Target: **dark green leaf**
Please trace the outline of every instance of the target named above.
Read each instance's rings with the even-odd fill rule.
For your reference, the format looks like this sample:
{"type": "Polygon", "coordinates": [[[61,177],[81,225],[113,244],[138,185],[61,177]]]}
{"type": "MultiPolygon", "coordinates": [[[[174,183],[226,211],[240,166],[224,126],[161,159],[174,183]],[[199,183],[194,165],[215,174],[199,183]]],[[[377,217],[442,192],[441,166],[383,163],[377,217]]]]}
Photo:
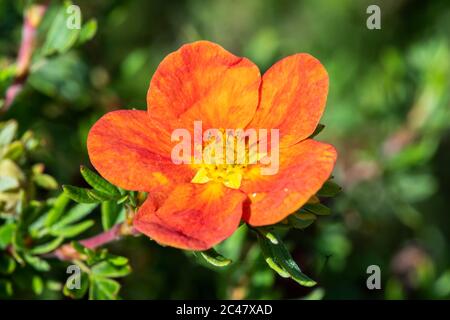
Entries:
{"type": "Polygon", "coordinates": [[[224,257],[217,252],[212,248],[210,250],[198,252],[203,257],[205,261],[217,267],[224,267],[229,265],[229,264],[233,261],[229,259],[224,257]]]}
{"type": "Polygon", "coordinates": [[[82,166],[81,165],[80,171],[82,175],[88,184],[92,186],[94,189],[99,191],[108,195],[119,196],[120,196],[120,193],[118,189],[113,185],[86,167],[82,166]]]}
{"type": "Polygon", "coordinates": [[[13,293],[13,287],[11,281],[3,279],[0,279],[0,298],[4,298],[5,299],[11,297],[13,293]]]}
{"type": "Polygon", "coordinates": [[[14,259],[8,255],[0,255],[0,274],[8,275],[14,272],[16,265],[16,263],[14,259]]]}
{"type": "Polygon", "coordinates": [[[316,220],[316,216],[314,214],[306,212],[297,212],[299,213],[290,214],[292,215],[288,216],[288,221],[291,226],[298,229],[303,229],[309,226],[316,220]]]}
{"type": "Polygon", "coordinates": [[[325,127],[326,126],[322,124],[318,124],[315,130],[309,137],[310,138],[312,138],[318,135],[325,127]]]}
{"type": "Polygon", "coordinates": [[[92,198],[92,197],[89,193],[90,189],[81,188],[73,186],[67,185],[63,185],[63,189],[66,195],[73,200],[79,203],[96,203],[100,202],[99,200],[92,198]]]}
{"type": "Polygon", "coordinates": [[[337,194],[341,192],[342,188],[338,185],[332,181],[328,180],[330,181],[326,181],[320,190],[318,191],[317,195],[323,197],[333,197],[337,195],[337,194]]]}
{"type": "Polygon", "coordinates": [[[296,263],[292,258],[289,252],[283,243],[281,239],[276,233],[267,231],[267,230],[261,228],[257,229],[258,239],[263,254],[269,266],[275,270],[279,274],[284,277],[288,275],[294,280],[300,284],[309,287],[313,286],[317,283],[304,274],[296,263]]]}
{"type": "Polygon", "coordinates": [[[331,213],[331,209],[326,206],[320,203],[316,203],[318,204],[307,204],[302,208],[317,215],[330,215],[331,213]]]}

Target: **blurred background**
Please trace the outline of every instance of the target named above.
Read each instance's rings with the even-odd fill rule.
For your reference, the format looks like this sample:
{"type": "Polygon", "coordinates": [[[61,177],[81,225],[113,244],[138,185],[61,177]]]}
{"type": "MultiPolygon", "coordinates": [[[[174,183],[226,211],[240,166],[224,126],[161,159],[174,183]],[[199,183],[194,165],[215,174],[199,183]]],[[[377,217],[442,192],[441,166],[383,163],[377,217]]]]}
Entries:
{"type": "MultiPolygon", "coordinates": [[[[319,283],[315,288],[303,288],[290,279],[282,279],[268,268],[261,256],[254,237],[243,227],[219,247],[221,253],[235,261],[231,267],[219,271],[198,264],[180,250],[163,248],[143,237],[132,238],[109,245],[110,251],[129,257],[134,272],[122,280],[121,296],[126,299],[179,298],[272,298],[381,299],[450,298],[450,69],[450,3],[446,0],[427,1],[401,0],[397,1],[257,0],[168,1],[160,0],[94,1],[78,0],[84,21],[97,18],[98,32],[91,41],[47,60],[44,64],[34,64],[23,90],[0,120],[17,119],[21,133],[31,129],[45,141],[45,146],[35,156],[60,183],[83,184],[79,171],[80,164],[89,165],[85,144],[88,129],[103,113],[120,108],[146,109],[145,97],[150,79],[158,64],[165,56],[187,42],[204,39],[216,42],[237,55],[248,57],[264,71],[279,59],[296,52],[307,52],[318,58],[327,69],[330,77],[330,89],[326,112],[321,122],[327,126],[317,139],[333,143],[340,153],[334,176],[345,191],[327,204],[334,210],[332,216],[322,217],[305,231],[291,230],[285,237],[293,256],[305,272],[319,283]],[[366,285],[368,265],[377,265],[381,267],[382,290],[368,290],[366,285]],[[381,30],[368,30],[366,7],[376,3],[381,9],[381,30]]],[[[0,98],[4,98],[8,82],[9,67],[15,60],[20,43],[24,7],[31,1],[0,0],[0,98]]],[[[44,33],[59,1],[52,1],[39,31],[44,33]]],[[[65,279],[64,270],[58,268],[48,273],[48,279],[65,279]]],[[[62,298],[55,292],[41,294],[38,298],[62,298]]],[[[17,298],[31,297],[25,289],[16,293],[17,298]]]]}

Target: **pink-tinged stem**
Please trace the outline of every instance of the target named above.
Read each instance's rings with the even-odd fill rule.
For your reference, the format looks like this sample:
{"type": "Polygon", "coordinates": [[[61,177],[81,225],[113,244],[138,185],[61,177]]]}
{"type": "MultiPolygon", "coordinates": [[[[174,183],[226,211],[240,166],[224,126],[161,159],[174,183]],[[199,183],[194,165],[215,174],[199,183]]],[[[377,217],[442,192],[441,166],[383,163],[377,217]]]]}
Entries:
{"type": "MultiPolygon", "coordinates": [[[[127,235],[137,235],[140,233],[126,222],[123,223],[119,224],[112,227],[111,229],[89,238],[79,241],[79,243],[86,247],[90,249],[94,249],[117,240],[127,235]]],[[[57,249],[53,252],[45,256],[50,257],[55,257],[61,260],[72,260],[81,258],[79,253],[73,248],[71,244],[65,244],[57,249]]]]}
{"type": "Polygon", "coordinates": [[[0,108],[0,112],[6,112],[9,108],[17,96],[22,90],[29,72],[32,56],[35,48],[37,31],[39,25],[47,9],[48,3],[43,4],[35,4],[30,6],[25,13],[22,31],[22,38],[16,62],[16,73],[14,81],[6,91],[5,101],[3,107],[0,108]]]}

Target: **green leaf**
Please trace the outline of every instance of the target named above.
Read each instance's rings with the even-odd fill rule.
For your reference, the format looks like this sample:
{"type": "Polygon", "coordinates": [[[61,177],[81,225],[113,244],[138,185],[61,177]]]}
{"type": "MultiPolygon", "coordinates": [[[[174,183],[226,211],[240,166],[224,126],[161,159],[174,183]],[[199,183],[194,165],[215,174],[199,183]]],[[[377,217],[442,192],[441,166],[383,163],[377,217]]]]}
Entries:
{"type": "Polygon", "coordinates": [[[102,277],[96,276],[91,276],[91,283],[89,293],[89,299],[94,300],[113,300],[117,299],[117,296],[120,289],[120,285],[117,281],[110,279],[102,277]]]}
{"type": "Polygon", "coordinates": [[[123,277],[127,275],[131,272],[131,269],[129,265],[125,265],[119,266],[113,264],[108,261],[102,261],[92,267],[92,273],[97,276],[107,277],[108,278],[112,278],[123,277]]]}
{"type": "Polygon", "coordinates": [[[0,298],[8,298],[12,296],[13,292],[13,287],[11,281],[3,279],[0,279],[0,298]]]}
{"type": "Polygon", "coordinates": [[[36,246],[30,250],[30,253],[34,255],[39,255],[44,254],[50,252],[54,250],[60,246],[64,240],[64,238],[63,237],[60,237],[56,238],[51,241],[41,245],[36,246]]]}
{"type": "Polygon", "coordinates": [[[9,121],[2,123],[0,123],[0,146],[5,146],[9,144],[13,141],[17,131],[18,127],[17,121],[13,120],[9,120],[9,121]]]}
{"type": "Polygon", "coordinates": [[[92,39],[95,35],[97,31],[97,21],[94,19],[90,19],[89,21],[85,23],[82,27],[79,35],[78,44],[82,44],[92,39]]]}
{"type": "Polygon", "coordinates": [[[49,211],[45,221],[45,225],[48,227],[52,226],[62,215],[66,207],[70,200],[70,199],[65,193],[61,193],[56,199],[51,210],[49,211]]]}
{"type": "Polygon", "coordinates": [[[66,213],[54,226],[55,229],[61,228],[65,226],[79,221],[91,213],[98,205],[99,204],[77,204],[66,213]]]}
{"type": "Polygon", "coordinates": [[[342,189],[339,185],[338,185],[332,181],[328,180],[329,181],[326,181],[322,187],[318,192],[317,195],[323,197],[334,197],[343,190],[342,189]]]}
{"type": "Polygon", "coordinates": [[[113,185],[86,167],[82,166],[81,165],[80,171],[82,175],[88,184],[92,186],[94,189],[106,194],[115,196],[119,196],[121,195],[118,189],[113,185]]]}
{"type": "Polygon", "coordinates": [[[37,275],[34,275],[32,279],[32,289],[34,293],[38,296],[41,295],[44,289],[44,283],[41,277],[37,275]]]}
{"type": "Polygon", "coordinates": [[[302,208],[317,215],[330,215],[331,213],[331,209],[326,206],[320,203],[316,203],[318,204],[307,204],[302,208]]]}
{"type": "Polygon", "coordinates": [[[258,227],[257,231],[258,239],[263,255],[270,267],[283,277],[289,276],[301,285],[309,287],[316,285],[316,282],[304,274],[296,263],[292,258],[289,252],[278,235],[274,232],[270,232],[264,229],[258,227]]]}
{"type": "Polygon", "coordinates": [[[318,124],[315,130],[309,137],[310,138],[312,138],[318,135],[325,127],[326,126],[322,124],[318,124]]]}
{"type": "Polygon", "coordinates": [[[0,227],[0,249],[4,249],[12,242],[14,233],[16,229],[16,224],[14,223],[7,223],[1,226],[0,227]]]}
{"type": "Polygon", "coordinates": [[[58,228],[52,228],[49,233],[55,236],[61,236],[67,238],[75,237],[88,229],[95,224],[93,220],[87,220],[74,225],[71,225],[58,228]]]}
{"type": "Polygon", "coordinates": [[[69,50],[76,42],[80,33],[80,29],[71,29],[66,26],[67,22],[68,16],[66,12],[68,6],[62,6],[59,10],[54,19],[47,34],[47,36],[43,45],[42,52],[45,55],[50,55],[58,53],[63,53],[69,50]]]}
{"type": "MultiPolygon", "coordinates": [[[[81,299],[86,293],[89,287],[89,278],[87,274],[85,273],[81,273],[80,284],[80,288],[77,288],[69,289],[68,284],[68,282],[66,282],[63,289],[63,293],[64,295],[73,299],[81,299]]],[[[68,281],[71,279],[69,278],[66,280],[68,281]]]]}
{"type": "Polygon", "coordinates": [[[50,190],[54,190],[58,188],[58,184],[56,180],[51,176],[47,174],[37,174],[33,176],[33,181],[39,186],[45,189],[50,190]]]}
{"type": "Polygon", "coordinates": [[[295,213],[288,216],[288,221],[291,226],[298,229],[304,229],[309,226],[316,220],[316,216],[312,213],[304,212],[300,211],[302,212],[295,213]]]}
{"type": "Polygon", "coordinates": [[[8,275],[13,273],[16,267],[16,261],[11,257],[7,255],[0,255],[0,274],[8,275]]]}
{"type": "Polygon", "coordinates": [[[47,261],[44,260],[36,256],[25,254],[24,257],[25,261],[32,266],[35,270],[43,272],[49,271],[50,270],[50,266],[47,261]]]}
{"type": "Polygon", "coordinates": [[[217,252],[212,248],[211,249],[204,251],[199,252],[199,255],[204,258],[205,261],[217,267],[223,267],[228,266],[231,262],[232,264],[232,260],[229,259],[224,257],[217,252]]]}
{"type": "Polygon", "coordinates": [[[106,201],[101,203],[101,215],[102,225],[104,230],[109,230],[116,222],[120,212],[120,207],[113,201],[106,201]]]}
{"type": "Polygon", "coordinates": [[[112,200],[112,196],[110,195],[94,189],[92,190],[88,190],[87,192],[90,197],[97,200],[97,201],[101,201],[100,202],[112,200]]]}
{"type": "Polygon", "coordinates": [[[73,200],[79,203],[96,203],[100,202],[99,200],[92,198],[92,197],[89,193],[90,189],[81,188],[69,185],[63,185],[63,189],[66,195],[73,200]]]}
{"type": "Polygon", "coordinates": [[[18,160],[23,154],[25,150],[25,148],[22,142],[20,141],[13,141],[12,143],[8,145],[4,151],[3,158],[7,158],[13,160],[18,160]]]}

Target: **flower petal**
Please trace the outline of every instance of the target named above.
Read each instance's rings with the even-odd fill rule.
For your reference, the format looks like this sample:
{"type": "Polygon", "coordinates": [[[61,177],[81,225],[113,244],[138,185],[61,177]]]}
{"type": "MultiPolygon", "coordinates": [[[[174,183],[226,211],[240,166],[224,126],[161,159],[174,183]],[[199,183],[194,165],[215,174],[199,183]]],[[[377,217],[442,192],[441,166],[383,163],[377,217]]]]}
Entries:
{"type": "Polygon", "coordinates": [[[118,186],[128,190],[147,191],[170,185],[171,182],[181,182],[190,181],[194,173],[189,166],[172,164],[171,155],[171,136],[160,124],[149,116],[147,112],[138,110],[121,110],[108,113],[98,120],[90,130],[87,141],[87,146],[90,159],[93,166],[105,179],[118,186]]]}
{"type": "Polygon", "coordinates": [[[245,194],[237,190],[233,190],[225,187],[221,184],[209,183],[202,185],[188,183],[177,186],[159,208],[157,202],[150,196],[139,210],[134,221],[135,228],[159,243],[183,249],[194,250],[205,250],[228,238],[238,227],[242,214],[243,201],[247,198],[245,194]]]}
{"type": "Polygon", "coordinates": [[[281,60],[268,69],[262,78],[261,93],[261,100],[256,112],[253,121],[247,126],[250,128],[271,128],[280,129],[280,146],[289,146],[305,139],[312,134],[319,122],[325,107],[328,90],[328,75],[325,69],[320,62],[309,54],[295,54],[281,60]]]}
{"type": "Polygon", "coordinates": [[[182,46],[179,50],[168,55],[159,65],[151,81],[147,96],[148,112],[157,118],[179,127],[189,129],[195,120],[202,120],[204,128],[244,128],[251,120],[255,112],[259,100],[260,73],[258,67],[248,59],[235,56],[218,45],[207,41],[199,41],[182,46]]]}
{"type": "MultiPolygon", "coordinates": [[[[310,197],[314,195],[322,186],[331,174],[337,157],[337,153],[333,146],[309,139],[290,147],[286,148],[280,150],[280,161],[279,172],[274,175],[270,175],[262,176],[258,174],[252,175],[250,179],[244,179],[242,183],[241,189],[248,194],[250,201],[249,205],[244,208],[243,219],[250,224],[256,226],[268,225],[276,223],[280,221],[306,203],[310,197]]],[[[252,170],[260,170],[256,166],[252,170]]]]}

